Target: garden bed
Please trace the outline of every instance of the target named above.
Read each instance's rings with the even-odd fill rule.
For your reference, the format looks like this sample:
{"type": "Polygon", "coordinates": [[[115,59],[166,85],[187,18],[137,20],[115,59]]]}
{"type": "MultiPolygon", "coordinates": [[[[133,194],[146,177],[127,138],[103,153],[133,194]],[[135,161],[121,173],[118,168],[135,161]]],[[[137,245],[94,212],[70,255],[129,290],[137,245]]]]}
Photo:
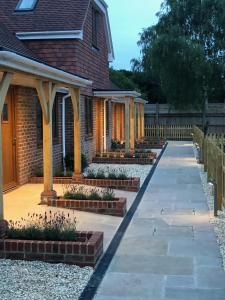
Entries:
{"type": "Polygon", "coordinates": [[[0,240],[0,258],[4,259],[36,261],[42,261],[52,263],[59,263],[72,264],[77,265],[81,267],[88,266],[94,267],[97,263],[103,252],[103,232],[76,232],[77,241],[68,241],[70,242],[62,241],[45,241],[31,240],[9,239],[5,238],[0,240]]]}
{"type": "Polygon", "coordinates": [[[49,200],[48,202],[48,206],[58,207],[77,210],[90,212],[102,214],[115,216],[122,217],[126,214],[127,209],[126,208],[126,198],[115,198],[112,200],[84,200],[70,199],[60,198],[56,200],[49,200]]]}
{"type": "Polygon", "coordinates": [[[162,149],[165,145],[166,141],[164,140],[155,140],[147,139],[136,143],[135,146],[135,148],[140,150],[140,149],[144,150],[142,149],[162,149]]]}

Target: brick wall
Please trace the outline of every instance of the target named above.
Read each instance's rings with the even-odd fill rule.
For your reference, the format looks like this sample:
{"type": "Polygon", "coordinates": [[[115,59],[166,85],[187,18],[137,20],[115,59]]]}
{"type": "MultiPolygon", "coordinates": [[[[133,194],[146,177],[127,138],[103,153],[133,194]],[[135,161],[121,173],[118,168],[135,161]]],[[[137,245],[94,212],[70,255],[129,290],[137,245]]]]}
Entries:
{"type": "MultiPolygon", "coordinates": [[[[16,127],[17,149],[17,172],[18,184],[20,185],[24,184],[28,182],[31,176],[35,175],[35,171],[42,169],[43,165],[43,156],[42,145],[38,145],[37,140],[37,115],[36,111],[38,99],[35,90],[30,88],[17,87],[15,90],[15,95],[16,99],[15,103],[16,107],[16,127]]],[[[58,107],[59,131],[58,143],[53,146],[53,152],[54,168],[57,172],[61,167],[62,161],[61,124],[61,100],[58,100],[58,107]]],[[[60,95],[56,96],[60,98],[60,95]]]]}
{"type": "MultiPolygon", "coordinates": [[[[80,111],[81,115],[81,149],[82,153],[86,155],[90,162],[96,153],[96,146],[97,129],[98,125],[97,120],[103,120],[103,109],[101,109],[100,113],[96,114],[97,102],[97,98],[94,98],[93,103],[93,137],[86,137],[86,131],[85,133],[86,124],[86,120],[84,100],[85,95],[81,95],[80,111]]],[[[71,99],[67,98],[66,101],[66,153],[73,153],[74,142],[73,121],[73,111],[71,99]]],[[[112,129],[112,107],[110,103],[109,108],[109,132],[107,135],[107,149],[111,149],[112,129]]],[[[103,104],[103,99],[102,102],[103,104]]]]}

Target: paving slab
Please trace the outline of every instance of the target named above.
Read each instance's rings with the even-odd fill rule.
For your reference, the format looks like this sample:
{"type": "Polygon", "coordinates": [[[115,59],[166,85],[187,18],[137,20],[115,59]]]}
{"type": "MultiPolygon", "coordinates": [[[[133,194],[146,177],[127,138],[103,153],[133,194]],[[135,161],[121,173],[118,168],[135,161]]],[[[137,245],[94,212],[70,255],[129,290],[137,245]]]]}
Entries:
{"type": "Polygon", "coordinates": [[[222,267],[222,261],[213,228],[210,222],[210,216],[193,150],[193,144],[189,142],[169,142],[168,146],[158,165],[129,226],[126,231],[114,257],[98,290],[95,299],[100,300],[143,300],[225,300],[225,274],[222,267]]]}

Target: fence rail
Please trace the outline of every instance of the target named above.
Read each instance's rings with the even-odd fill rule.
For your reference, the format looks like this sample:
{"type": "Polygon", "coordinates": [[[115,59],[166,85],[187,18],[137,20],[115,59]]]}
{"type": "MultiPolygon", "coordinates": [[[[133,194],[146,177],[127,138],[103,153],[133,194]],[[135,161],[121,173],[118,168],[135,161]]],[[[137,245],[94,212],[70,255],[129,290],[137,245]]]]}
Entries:
{"type": "Polygon", "coordinates": [[[198,127],[194,126],[193,131],[193,139],[194,143],[198,144],[200,151],[200,160],[204,165],[204,169],[206,173],[207,171],[208,180],[214,182],[217,188],[217,205],[218,209],[222,209],[223,206],[225,206],[225,156],[224,152],[225,140],[223,135],[213,135],[211,134],[204,136],[204,134],[198,127]]]}
{"type": "Polygon", "coordinates": [[[178,125],[152,125],[149,125],[145,126],[145,137],[150,139],[151,138],[161,138],[169,140],[191,140],[192,138],[193,126],[191,125],[178,126],[178,125]]]}

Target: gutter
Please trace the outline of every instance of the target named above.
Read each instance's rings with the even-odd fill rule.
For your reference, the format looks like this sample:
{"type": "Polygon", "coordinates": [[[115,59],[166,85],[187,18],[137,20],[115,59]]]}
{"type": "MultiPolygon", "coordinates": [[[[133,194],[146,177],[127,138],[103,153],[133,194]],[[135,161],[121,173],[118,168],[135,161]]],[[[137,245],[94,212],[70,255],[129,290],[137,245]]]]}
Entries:
{"type": "Polygon", "coordinates": [[[57,82],[65,86],[86,87],[92,85],[92,81],[91,81],[55,68],[47,65],[22,56],[8,51],[0,51],[0,67],[14,70],[33,75],[57,82]]]}

